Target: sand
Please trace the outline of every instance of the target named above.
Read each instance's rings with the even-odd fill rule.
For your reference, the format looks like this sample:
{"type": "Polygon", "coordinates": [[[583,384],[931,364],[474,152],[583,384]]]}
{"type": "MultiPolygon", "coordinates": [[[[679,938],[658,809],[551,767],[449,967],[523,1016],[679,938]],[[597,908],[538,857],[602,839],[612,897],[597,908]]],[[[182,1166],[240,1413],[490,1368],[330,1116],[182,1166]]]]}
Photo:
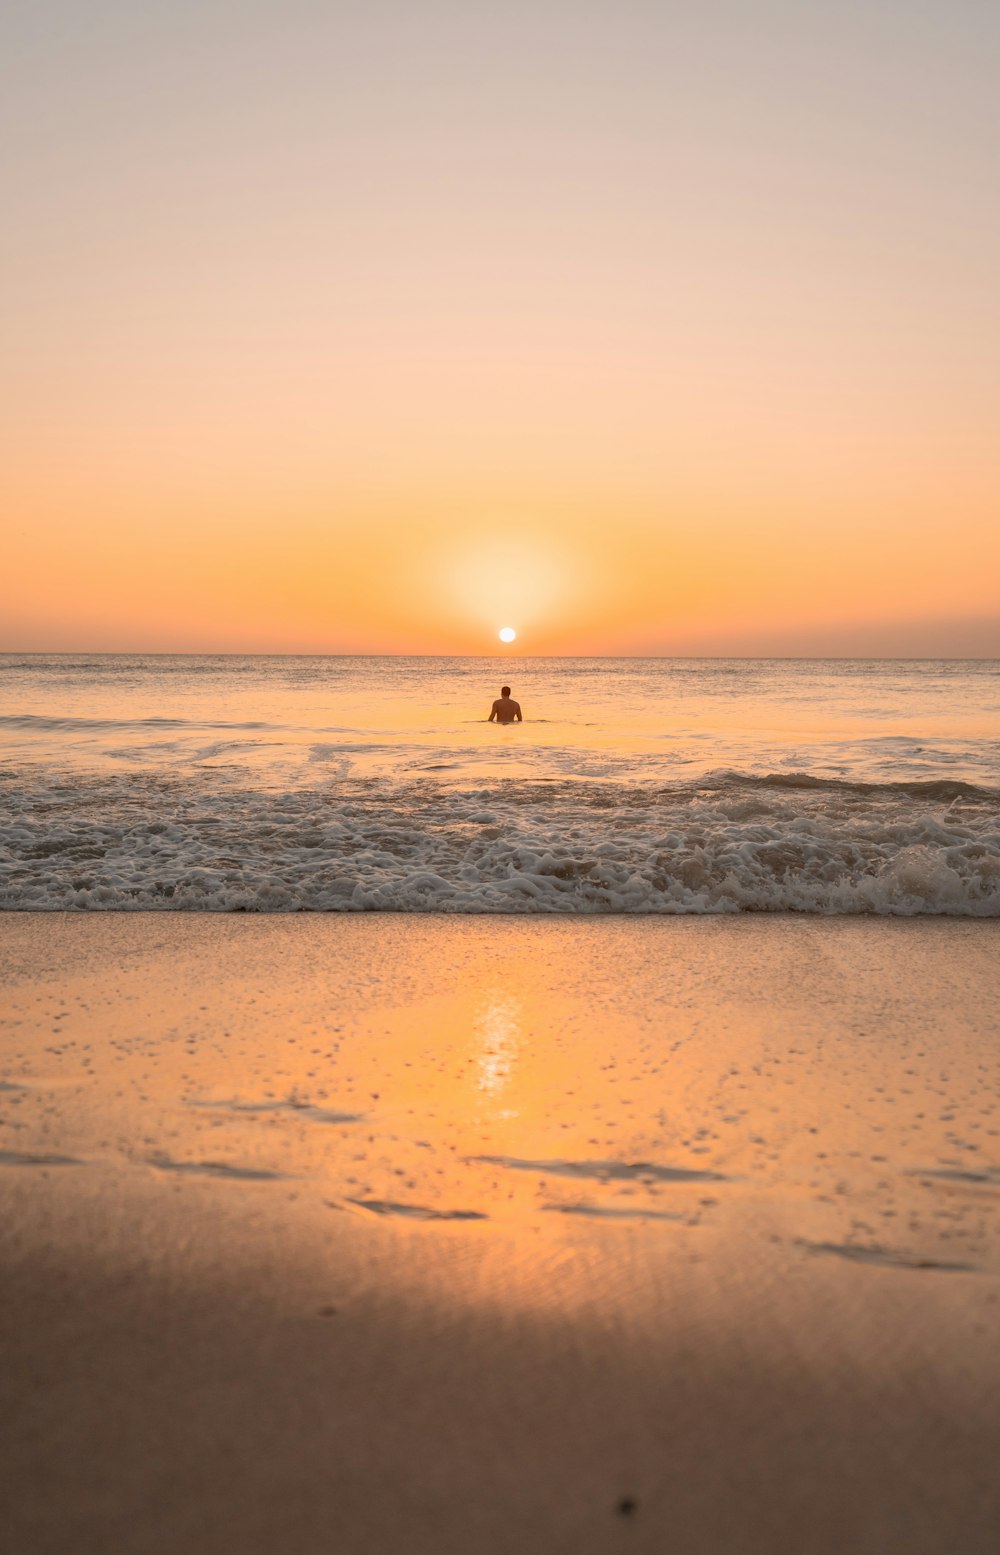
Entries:
{"type": "Polygon", "coordinates": [[[11,1552],[351,1555],[587,1555],[591,1552],[987,1552],[1000,1547],[1000,923],[788,918],[596,920],[10,915],[1,918],[0,1155],[2,1233],[0,1502],[11,1552]]]}

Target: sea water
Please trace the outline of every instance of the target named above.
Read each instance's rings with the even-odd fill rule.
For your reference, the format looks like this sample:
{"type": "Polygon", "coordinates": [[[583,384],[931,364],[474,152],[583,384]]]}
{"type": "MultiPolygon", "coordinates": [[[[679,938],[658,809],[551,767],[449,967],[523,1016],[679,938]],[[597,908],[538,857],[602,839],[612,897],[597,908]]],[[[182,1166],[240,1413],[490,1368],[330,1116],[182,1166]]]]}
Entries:
{"type": "Polygon", "coordinates": [[[151,656],[0,655],[0,907],[11,909],[368,910],[512,913],[717,913],[743,910],[996,916],[1000,913],[1000,661],[151,656]],[[524,724],[500,727],[485,720],[504,682],[524,709],[524,724]]]}

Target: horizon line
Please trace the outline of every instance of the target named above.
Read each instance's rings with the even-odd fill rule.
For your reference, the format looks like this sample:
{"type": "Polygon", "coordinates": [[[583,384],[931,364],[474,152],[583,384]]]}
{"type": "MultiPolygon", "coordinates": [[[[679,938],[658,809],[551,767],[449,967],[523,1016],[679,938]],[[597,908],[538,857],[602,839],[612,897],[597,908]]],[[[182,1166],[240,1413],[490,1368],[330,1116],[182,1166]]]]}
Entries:
{"type": "Polygon", "coordinates": [[[164,657],[366,659],[376,658],[507,659],[515,662],[536,659],[648,660],[678,661],[695,660],[793,662],[895,662],[1000,663],[1000,654],[903,654],[837,653],[832,654],[720,653],[508,653],[501,649],[495,652],[385,652],[292,650],[128,649],[0,649],[0,657],[164,657]]]}

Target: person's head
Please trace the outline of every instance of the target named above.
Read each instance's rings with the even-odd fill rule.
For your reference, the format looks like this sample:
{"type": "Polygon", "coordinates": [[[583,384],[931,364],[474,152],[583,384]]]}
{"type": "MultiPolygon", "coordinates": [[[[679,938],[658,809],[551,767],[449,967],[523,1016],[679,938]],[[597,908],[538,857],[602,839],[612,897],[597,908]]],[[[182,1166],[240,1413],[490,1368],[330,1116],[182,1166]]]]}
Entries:
{"type": "Polygon", "coordinates": [[[505,697],[509,697],[511,693],[511,687],[506,685],[501,687],[501,696],[505,697]]]}

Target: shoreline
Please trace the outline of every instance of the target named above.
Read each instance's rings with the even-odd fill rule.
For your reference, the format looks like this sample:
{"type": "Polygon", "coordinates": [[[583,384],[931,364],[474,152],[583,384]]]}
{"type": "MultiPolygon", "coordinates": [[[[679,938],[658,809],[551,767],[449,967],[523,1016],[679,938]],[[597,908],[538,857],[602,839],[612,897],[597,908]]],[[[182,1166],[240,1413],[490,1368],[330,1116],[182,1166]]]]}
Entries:
{"type": "Polygon", "coordinates": [[[0,1305],[0,1370],[13,1439],[0,1470],[18,1555],[65,1551],[322,1552],[688,1552],[993,1551],[1000,1533],[1000,1241],[1000,1059],[996,1052],[1000,925],[990,920],[782,915],[531,917],[40,912],[0,915],[6,999],[0,1038],[0,1181],[5,1299],[0,1305]]]}

